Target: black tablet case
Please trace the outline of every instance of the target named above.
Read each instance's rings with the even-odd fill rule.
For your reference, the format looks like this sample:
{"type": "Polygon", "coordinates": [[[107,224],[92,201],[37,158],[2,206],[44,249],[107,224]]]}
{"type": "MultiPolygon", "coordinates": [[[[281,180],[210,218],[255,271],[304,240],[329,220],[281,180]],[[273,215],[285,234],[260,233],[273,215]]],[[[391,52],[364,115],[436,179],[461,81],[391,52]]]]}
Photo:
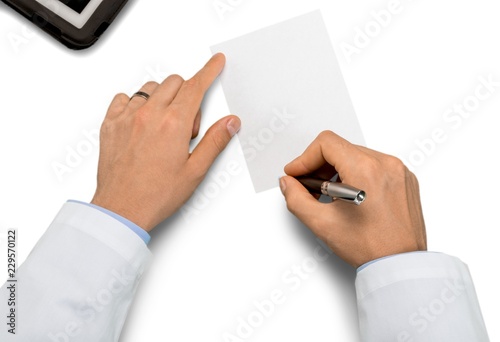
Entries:
{"type": "Polygon", "coordinates": [[[104,0],[98,7],[93,15],[85,25],[80,30],[52,12],[39,3],[33,0],[1,0],[4,2],[65,45],[72,49],[79,50],[87,48],[93,45],[109,26],[123,7],[124,7],[128,0],[122,0],[116,1],[104,0]]]}

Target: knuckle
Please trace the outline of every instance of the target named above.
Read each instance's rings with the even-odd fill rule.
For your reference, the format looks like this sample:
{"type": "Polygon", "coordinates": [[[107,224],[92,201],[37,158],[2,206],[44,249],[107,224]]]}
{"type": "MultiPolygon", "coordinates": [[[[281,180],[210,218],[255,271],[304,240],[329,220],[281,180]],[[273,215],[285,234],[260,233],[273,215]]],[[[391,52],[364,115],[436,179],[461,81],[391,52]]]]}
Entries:
{"type": "Polygon", "coordinates": [[[172,74],[166,78],[165,82],[174,83],[180,83],[184,82],[184,80],[180,75],[176,74],[172,74]]]}
{"type": "Polygon", "coordinates": [[[217,152],[220,154],[225,148],[227,144],[226,139],[222,134],[212,134],[211,137],[212,142],[215,147],[217,152]]]}
{"type": "Polygon", "coordinates": [[[144,84],[144,88],[147,89],[156,88],[159,84],[157,82],[153,81],[149,81],[144,84]]]}
{"type": "Polygon", "coordinates": [[[107,135],[113,132],[114,130],[114,123],[110,120],[105,119],[101,125],[100,132],[101,135],[107,135]]]}
{"type": "Polygon", "coordinates": [[[409,178],[412,183],[413,183],[417,190],[419,190],[420,186],[419,185],[419,181],[416,175],[408,169],[406,171],[406,177],[409,178]]]}
{"type": "Polygon", "coordinates": [[[402,161],[398,158],[393,156],[384,156],[383,165],[389,174],[392,181],[401,182],[401,183],[405,182],[409,171],[402,161]]]}
{"type": "Polygon", "coordinates": [[[167,109],[166,112],[165,118],[176,117],[174,118],[182,117],[185,110],[183,106],[178,104],[172,103],[171,103],[167,109]]]}
{"type": "Polygon", "coordinates": [[[164,117],[162,120],[161,125],[162,129],[163,129],[170,132],[173,132],[178,135],[183,127],[182,123],[184,121],[182,120],[180,115],[178,115],[178,111],[174,109],[170,110],[169,108],[169,112],[164,117]]]}
{"type": "Polygon", "coordinates": [[[146,106],[141,106],[143,107],[138,108],[135,113],[135,118],[140,121],[146,120],[148,119],[150,115],[150,111],[149,110],[146,106]]]}
{"type": "Polygon", "coordinates": [[[365,159],[363,163],[362,169],[364,170],[367,175],[372,175],[370,176],[376,175],[380,175],[385,170],[379,160],[370,156],[365,159]]]}
{"type": "Polygon", "coordinates": [[[292,194],[286,197],[286,206],[288,211],[295,215],[297,215],[295,201],[296,196],[292,194]]]}
{"type": "Polygon", "coordinates": [[[320,144],[325,146],[334,144],[336,148],[345,149],[346,149],[352,146],[352,144],[348,141],[330,130],[325,130],[320,133],[318,137],[320,144]]]}
{"type": "Polygon", "coordinates": [[[116,94],[113,100],[114,102],[117,101],[115,102],[120,102],[124,101],[128,102],[129,98],[125,93],[119,93],[117,94],[116,94]]]}
{"type": "Polygon", "coordinates": [[[147,126],[150,121],[150,110],[145,106],[143,106],[136,110],[136,111],[133,117],[133,124],[135,127],[139,127],[141,128],[147,126]]]}
{"type": "Polygon", "coordinates": [[[330,130],[324,130],[318,135],[318,139],[321,141],[326,141],[331,139],[335,134],[330,130]]]}
{"type": "Polygon", "coordinates": [[[201,85],[199,79],[196,77],[194,77],[186,81],[184,81],[184,87],[188,89],[196,90],[200,88],[201,85]]]}
{"type": "Polygon", "coordinates": [[[386,156],[385,158],[385,162],[388,168],[399,174],[406,174],[407,169],[403,162],[398,158],[393,156],[386,156]]]}
{"type": "Polygon", "coordinates": [[[108,109],[108,114],[115,115],[120,114],[124,109],[128,103],[130,99],[129,96],[123,93],[120,93],[115,95],[108,109]]]}

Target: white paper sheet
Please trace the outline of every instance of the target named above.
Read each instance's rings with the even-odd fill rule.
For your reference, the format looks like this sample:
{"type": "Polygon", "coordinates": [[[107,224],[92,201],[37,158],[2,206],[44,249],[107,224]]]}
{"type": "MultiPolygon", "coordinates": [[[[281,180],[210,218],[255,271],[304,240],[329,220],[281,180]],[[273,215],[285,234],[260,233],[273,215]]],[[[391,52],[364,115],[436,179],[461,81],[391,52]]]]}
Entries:
{"type": "Polygon", "coordinates": [[[227,63],[221,77],[221,82],[230,111],[242,119],[242,129],[238,134],[256,193],[278,186],[278,178],[284,174],[283,167],[289,162],[302,153],[322,130],[331,130],[356,144],[364,144],[364,140],[329,37],[320,11],[316,11],[211,47],[212,53],[221,52],[226,55],[227,63]]]}

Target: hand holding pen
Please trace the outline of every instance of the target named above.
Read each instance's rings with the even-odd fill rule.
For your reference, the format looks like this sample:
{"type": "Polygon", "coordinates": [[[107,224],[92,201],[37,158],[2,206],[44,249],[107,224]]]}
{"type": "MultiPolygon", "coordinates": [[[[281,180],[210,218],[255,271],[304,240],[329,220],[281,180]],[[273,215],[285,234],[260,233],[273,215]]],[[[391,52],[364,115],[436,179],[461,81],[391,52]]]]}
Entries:
{"type": "Polygon", "coordinates": [[[381,257],[407,252],[423,250],[427,249],[425,227],[420,202],[418,182],[415,176],[397,158],[360,146],[354,145],[332,132],[326,130],[314,140],[302,155],[294,160],[285,167],[286,176],[280,180],[280,186],[285,197],[288,209],[306,225],[340,257],[353,266],[357,267],[381,257]],[[318,202],[318,195],[311,194],[318,184],[310,184],[306,187],[295,177],[307,176],[322,179],[331,179],[337,172],[342,183],[341,189],[351,189],[351,198],[359,188],[366,191],[366,200],[363,195],[364,204],[357,206],[345,201],[333,201],[329,203],[318,202]]]}

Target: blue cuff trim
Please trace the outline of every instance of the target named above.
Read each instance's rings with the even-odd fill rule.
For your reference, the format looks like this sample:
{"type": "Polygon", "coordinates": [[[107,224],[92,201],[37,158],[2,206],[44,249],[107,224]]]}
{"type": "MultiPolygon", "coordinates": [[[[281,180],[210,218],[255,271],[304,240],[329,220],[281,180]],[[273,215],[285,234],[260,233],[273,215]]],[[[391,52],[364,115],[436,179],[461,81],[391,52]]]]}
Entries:
{"type": "Polygon", "coordinates": [[[98,210],[114,218],[126,226],[134,232],[144,241],[147,246],[151,238],[149,234],[143,229],[134,223],[127,219],[111,211],[96,205],[89,203],[73,200],[67,200],[70,202],[77,203],[89,206],[98,210]]]}

